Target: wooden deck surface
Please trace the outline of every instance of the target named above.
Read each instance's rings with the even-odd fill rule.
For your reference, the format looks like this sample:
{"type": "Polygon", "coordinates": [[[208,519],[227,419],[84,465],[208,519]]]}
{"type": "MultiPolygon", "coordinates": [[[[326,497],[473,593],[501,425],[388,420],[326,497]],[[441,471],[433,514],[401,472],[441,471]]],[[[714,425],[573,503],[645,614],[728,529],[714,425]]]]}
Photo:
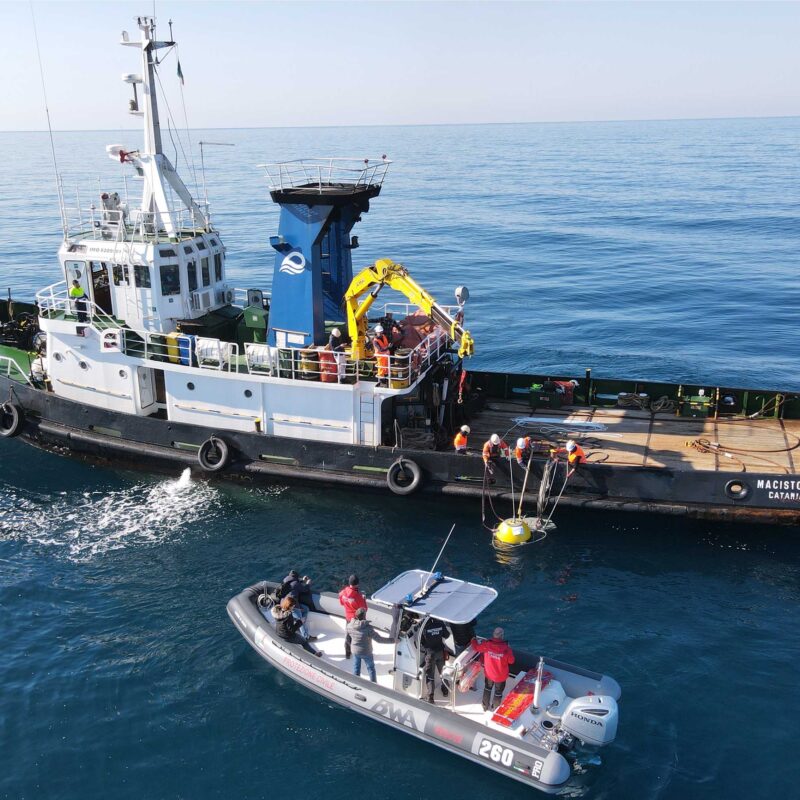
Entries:
{"type": "Polygon", "coordinates": [[[714,470],[724,472],[755,472],[779,474],[797,474],[800,470],[800,420],[721,418],[717,420],[679,417],[672,412],[653,415],[642,410],[575,407],[558,410],[538,410],[531,412],[527,402],[491,401],[471,421],[470,450],[478,452],[492,433],[497,433],[513,448],[518,437],[528,435],[536,439],[558,442],[561,447],[569,437],[578,441],[586,452],[589,462],[631,466],[666,467],[676,470],[714,470]],[[722,446],[710,452],[704,452],[687,444],[701,438],[722,446]],[[600,425],[602,430],[585,430],[600,425]]]}

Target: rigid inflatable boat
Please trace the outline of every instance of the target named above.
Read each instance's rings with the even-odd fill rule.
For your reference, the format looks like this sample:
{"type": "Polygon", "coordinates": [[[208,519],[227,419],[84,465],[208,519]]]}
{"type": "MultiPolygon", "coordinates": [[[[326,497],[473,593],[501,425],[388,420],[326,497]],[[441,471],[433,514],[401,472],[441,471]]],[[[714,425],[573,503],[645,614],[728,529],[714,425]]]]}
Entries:
{"type": "MultiPolygon", "coordinates": [[[[614,678],[515,649],[515,660],[500,706],[485,712],[481,702],[484,678],[477,651],[471,646],[447,662],[441,679],[449,690],[445,697],[438,686],[433,704],[424,700],[425,686],[419,642],[421,628],[428,617],[461,626],[472,622],[497,596],[495,589],[420,570],[409,570],[389,582],[369,599],[367,617],[376,631],[392,643],[374,642],[373,649],[378,683],[352,675],[351,662],[345,659],[345,613],[334,592],[313,593],[313,606],[305,622],[319,656],[278,637],[269,610],[279,583],[262,582],[248,588],[230,600],[226,610],[237,628],[262,658],[302,685],[327,698],[398,729],[541,790],[554,793],[568,781],[572,772],[570,755],[581,746],[603,746],[614,740],[617,731],[620,688],[614,678]]],[[[452,639],[447,646],[454,652],[452,639]]]]}

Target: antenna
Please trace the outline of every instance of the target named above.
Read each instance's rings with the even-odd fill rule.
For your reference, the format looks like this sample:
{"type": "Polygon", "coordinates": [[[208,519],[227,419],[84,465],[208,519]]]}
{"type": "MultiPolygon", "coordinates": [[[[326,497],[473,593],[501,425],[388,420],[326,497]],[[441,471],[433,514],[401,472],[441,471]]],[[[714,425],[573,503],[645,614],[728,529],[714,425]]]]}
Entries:
{"type": "Polygon", "coordinates": [[[205,141],[199,141],[201,160],[201,168],[203,183],[204,202],[206,207],[206,214],[208,218],[208,199],[204,161],[204,146],[227,146],[232,147],[236,145],[232,143],[225,143],[205,141]]]}
{"type": "Polygon", "coordinates": [[[34,34],[37,57],[40,74],[44,102],[52,157],[57,190],[57,194],[59,201],[63,236],[66,241],[68,234],[66,216],[62,189],[59,175],[48,103],[37,29],[33,4],[31,3],[30,8],[34,34]]]}
{"type": "Polygon", "coordinates": [[[428,578],[425,581],[423,585],[423,591],[426,587],[429,579],[435,576],[435,569],[448,543],[451,536],[455,529],[456,526],[454,522],[451,528],[434,563],[429,572],[428,578]]]}

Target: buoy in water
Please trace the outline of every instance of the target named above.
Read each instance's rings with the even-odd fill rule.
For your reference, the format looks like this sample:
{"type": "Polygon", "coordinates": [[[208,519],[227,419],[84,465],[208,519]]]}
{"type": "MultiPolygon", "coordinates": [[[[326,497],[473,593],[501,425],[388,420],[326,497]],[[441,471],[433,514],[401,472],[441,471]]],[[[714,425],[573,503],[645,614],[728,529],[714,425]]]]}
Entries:
{"type": "Polygon", "coordinates": [[[528,524],[524,519],[516,518],[502,520],[494,532],[495,539],[505,544],[520,544],[530,541],[532,537],[532,531],[528,524]]]}

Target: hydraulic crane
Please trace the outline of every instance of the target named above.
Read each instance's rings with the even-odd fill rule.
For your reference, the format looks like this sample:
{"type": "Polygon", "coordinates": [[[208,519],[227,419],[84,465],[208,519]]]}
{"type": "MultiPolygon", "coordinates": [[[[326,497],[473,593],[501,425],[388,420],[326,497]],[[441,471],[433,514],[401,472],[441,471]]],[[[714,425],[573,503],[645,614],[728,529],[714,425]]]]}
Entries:
{"type": "Polygon", "coordinates": [[[459,357],[471,356],[474,351],[474,342],[469,332],[441,306],[436,301],[430,294],[413,280],[405,267],[388,259],[380,259],[374,264],[364,269],[354,278],[344,296],[347,309],[348,331],[352,343],[351,358],[355,360],[363,358],[367,355],[367,314],[381,289],[386,286],[398,291],[430,317],[433,322],[448,332],[451,339],[459,345],[458,353],[459,357]],[[361,299],[366,292],[367,296],[361,299]]]}

